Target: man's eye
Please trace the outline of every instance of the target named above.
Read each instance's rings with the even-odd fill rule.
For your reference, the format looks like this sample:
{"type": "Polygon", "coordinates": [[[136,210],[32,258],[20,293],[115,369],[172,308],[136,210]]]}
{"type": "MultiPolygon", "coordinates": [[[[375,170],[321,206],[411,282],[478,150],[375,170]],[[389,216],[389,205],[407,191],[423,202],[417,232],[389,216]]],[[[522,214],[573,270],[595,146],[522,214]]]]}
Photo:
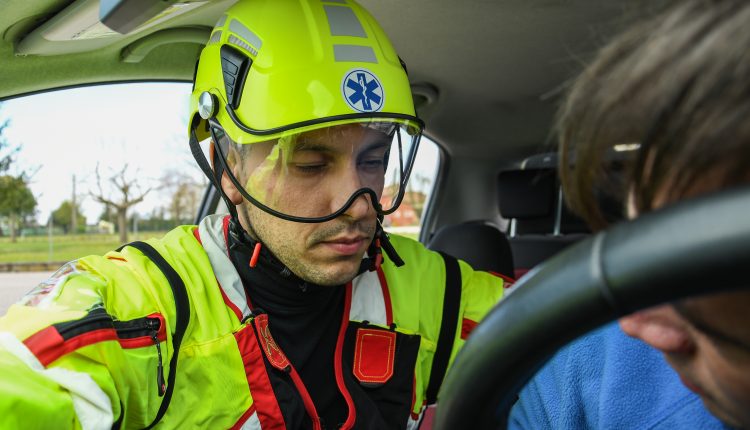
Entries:
{"type": "Polygon", "coordinates": [[[377,159],[366,159],[359,162],[359,166],[362,168],[367,169],[382,169],[384,165],[383,159],[379,158],[375,158],[377,159]]]}
{"type": "Polygon", "coordinates": [[[325,163],[316,163],[312,164],[295,164],[294,167],[296,170],[302,173],[316,173],[321,172],[325,169],[326,165],[325,163]]]}

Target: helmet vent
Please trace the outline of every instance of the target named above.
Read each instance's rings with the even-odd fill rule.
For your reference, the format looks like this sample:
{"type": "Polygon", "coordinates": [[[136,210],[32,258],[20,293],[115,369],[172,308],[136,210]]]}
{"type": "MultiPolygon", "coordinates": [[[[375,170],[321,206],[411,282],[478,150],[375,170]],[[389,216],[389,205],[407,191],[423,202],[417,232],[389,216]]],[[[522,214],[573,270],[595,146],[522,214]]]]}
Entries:
{"type": "Polygon", "coordinates": [[[228,45],[223,45],[220,50],[221,60],[221,64],[227,99],[227,103],[235,110],[239,107],[241,95],[246,77],[252,63],[252,60],[246,55],[240,51],[228,45]]]}
{"type": "Polygon", "coordinates": [[[233,35],[230,35],[228,41],[229,43],[239,47],[249,52],[249,53],[255,57],[257,57],[258,51],[252,47],[247,43],[237,37],[233,35]]]}

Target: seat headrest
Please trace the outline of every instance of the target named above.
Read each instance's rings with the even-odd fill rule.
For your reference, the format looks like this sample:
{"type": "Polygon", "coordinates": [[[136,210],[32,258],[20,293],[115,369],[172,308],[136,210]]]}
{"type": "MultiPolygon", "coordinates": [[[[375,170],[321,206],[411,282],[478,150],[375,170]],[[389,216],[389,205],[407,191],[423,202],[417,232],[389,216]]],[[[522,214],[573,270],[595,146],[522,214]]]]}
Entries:
{"type": "Polygon", "coordinates": [[[554,169],[532,169],[526,170],[505,171],[500,173],[498,179],[498,202],[501,215],[507,219],[526,219],[548,217],[554,215],[553,211],[556,200],[556,175],[554,169]]]}
{"type": "Polygon", "coordinates": [[[498,273],[514,279],[514,269],[512,253],[509,242],[505,234],[495,226],[485,221],[480,220],[445,226],[439,229],[434,235],[427,246],[431,250],[444,252],[452,256],[463,260],[470,264],[474,269],[498,273]]]}

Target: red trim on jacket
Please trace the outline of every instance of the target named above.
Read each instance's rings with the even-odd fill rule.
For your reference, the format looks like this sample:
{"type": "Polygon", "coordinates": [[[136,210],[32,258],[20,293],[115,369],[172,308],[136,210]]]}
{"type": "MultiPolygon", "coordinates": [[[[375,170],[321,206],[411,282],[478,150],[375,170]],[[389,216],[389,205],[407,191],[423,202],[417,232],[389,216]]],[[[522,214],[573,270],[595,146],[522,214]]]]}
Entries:
{"type": "Polygon", "coordinates": [[[526,268],[517,268],[514,270],[514,274],[517,280],[518,279],[519,279],[527,273],[530,269],[526,268]]]}
{"type": "Polygon", "coordinates": [[[313,430],[321,430],[321,424],[315,406],[309,393],[295,368],[290,365],[290,376],[303,401],[303,404],[313,424],[313,430]]]}
{"type": "Polygon", "coordinates": [[[343,345],[345,336],[349,321],[349,316],[352,298],[352,283],[350,282],[346,285],[345,302],[341,325],[335,351],[334,360],[334,368],[337,385],[347,404],[348,410],[348,416],[346,421],[339,429],[344,430],[351,429],[356,421],[356,412],[353,400],[345,385],[343,378],[342,361],[342,357],[343,345]]]}
{"type": "Polygon", "coordinates": [[[118,340],[116,332],[113,328],[97,329],[71,338],[65,341],[54,326],[50,326],[36,333],[28,338],[23,342],[41,363],[45,367],[62,356],[83,347],[96,343],[109,340],[118,340]]]}
{"type": "Polygon", "coordinates": [[[292,365],[271,335],[268,325],[268,314],[262,314],[255,317],[252,322],[255,328],[256,342],[260,342],[261,351],[272,366],[281,371],[288,371],[294,385],[303,402],[304,407],[313,425],[313,430],[321,430],[321,423],[317,411],[310,395],[294,366],[292,365]]]}
{"type": "Polygon", "coordinates": [[[243,317],[243,316],[240,310],[226,295],[223,288],[222,287],[218,280],[219,279],[216,279],[222,298],[226,306],[228,306],[234,313],[238,319],[238,320],[242,321],[243,317]]]}
{"type": "MultiPolygon", "coordinates": [[[[226,296],[225,292],[218,279],[215,277],[218,286],[223,300],[226,306],[230,308],[239,320],[242,321],[243,316],[239,308],[226,296]]],[[[202,245],[200,237],[199,229],[197,227],[193,230],[193,234],[198,242],[202,245]]],[[[227,243],[226,240],[226,229],[225,232],[225,243],[227,243]]]]}
{"type": "MultiPolygon", "coordinates": [[[[149,336],[142,336],[134,338],[124,338],[118,339],[121,346],[126,349],[137,348],[141,347],[154,346],[154,340],[149,336]]],[[[146,318],[157,318],[160,322],[160,326],[156,336],[159,341],[164,341],[167,339],[166,324],[164,317],[158,313],[154,313],[147,316],[146,318]]]]}
{"type": "Polygon", "coordinates": [[[262,346],[269,363],[277,369],[282,371],[286,370],[289,365],[290,367],[290,362],[284,353],[278,345],[271,334],[269,326],[268,315],[266,314],[262,314],[255,317],[253,322],[255,326],[258,335],[258,339],[262,346]]]}
{"type": "Polygon", "coordinates": [[[125,258],[113,256],[108,256],[105,258],[112,260],[117,260],[127,262],[127,260],[125,258]]]}
{"type": "Polygon", "coordinates": [[[461,339],[466,340],[478,323],[472,320],[465,318],[463,318],[462,324],[461,335],[461,339]]]}
{"type": "Polygon", "coordinates": [[[377,272],[383,296],[386,314],[386,324],[390,327],[393,323],[393,318],[392,305],[388,286],[386,278],[384,273],[381,267],[377,267],[377,272]]]}
{"type": "Polygon", "coordinates": [[[499,277],[504,280],[503,287],[506,288],[510,288],[516,281],[516,280],[510,277],[496,272],[491,271],[487,272],[497,277],[499,277]]]}
{"type": "Polygon", "coordinates": [[[230,255],[229,248],[228,230],[230,218],[230,215],[228,215],[223,218],[222,223],[222,228],[225,244],[227,248],[226,251],[228,256],[230,255]]]}
{"type": "Polygon", "coordinates": [[[241,428],[247,421],[256,411],[255,404],[253,403],[248,409],[240,418],[230,429],[231,430],[240,430],[241,428]]]}
{"type": "MultiPolygon", "coordinates": [[[[119,338],[114,328],[102,328],[83,333],[66,340],[60,335],[56,327],[49,326],[27,338],[23,342],[27,347],[37,358],[43,366],[47,366],[63,356],[86,346],[105,341],[117,340],[123,349],[130,349],[151,346],[155,345],[151,336],[141,336],[133,338],[119,338]]],[[[158,318],[160,322],[160,327],[157,333],[157,339],[164,342],[167,338],[166,329],[166,322],[161,314],[155,313],[147,316],[147,318],[158,318]]]]}
{"type": "Polygon", "coordinates": [[[261,350],[256,339],[252,326],[247,325],[237,332],[235,336],[244,365],[249,388],[261,427],[265,430],[285,430],[286,426],[277,400],[274,394],[269,377],[266,372],[261,350]]]}

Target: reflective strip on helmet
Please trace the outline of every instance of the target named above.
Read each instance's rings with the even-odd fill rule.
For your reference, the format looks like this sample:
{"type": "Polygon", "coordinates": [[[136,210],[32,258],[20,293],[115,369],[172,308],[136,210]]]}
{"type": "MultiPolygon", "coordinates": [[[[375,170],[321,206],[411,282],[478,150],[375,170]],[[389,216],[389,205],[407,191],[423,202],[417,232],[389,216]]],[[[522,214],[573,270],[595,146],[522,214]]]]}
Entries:
{"type": "Polygon", "coordinates": [[[226,13],[225,15],[224,13],[219,19],[214,27],[214,28],[218,28],[223,27],[226,21],[227,17],[226,13]]]}
{"type": "Polygon", "coordinates": [[[233,264],[227,255],[227,248],[223,236],[223,215],[207,216],[199,225],[199,233],[203,247],[205,249],[214,271],[215,276],[227,298],[239,309],[243,317],[249,315],[250,311],[242,282],[233,264]]]}
{"type": "Polygon", "coordinates": [[[352,9],[348,7],[337,6],[333,5],[324,5],[325,12],[328,19],[330,31],[332,36],[343,36],[360,37],[367,38],[366,34],[359,20],[352,9]]]}
{"type": "Polygon", "coordinates": [[[253,32],[245,26],[239,21],[234,18],[230,23],[229,27],[230,31],[234,33],[252,46],[255,50],[259,50],[262,46],[262,42],[260,38],[253,32]]]}
{"type": "Polygon", "coordinates": [[[0,332],[0,346],[15,356],[33,370],[46,378],[55,382],[70,393],[74,409],[82,429],[111,429],[114,421],[110,399],[88,374],[59,367],[46,369],[27,347],[12,334],[5,332],[0,332]]]}
{"type": "Polygon", "coordinates": [[[216,43],[220,41],[222,35],[222,31],[220,30],[218,30],[214,32],[210,38],[208,43],[216,43]]]}
{"type": "Polygon", "coordinates": [[[334,57],[336,62],[361,62],[378,63],[378,62],[373,49],[369,46],[351,45],[344,45],[338,44],[333,46],[334,50],[334,57]]]}

